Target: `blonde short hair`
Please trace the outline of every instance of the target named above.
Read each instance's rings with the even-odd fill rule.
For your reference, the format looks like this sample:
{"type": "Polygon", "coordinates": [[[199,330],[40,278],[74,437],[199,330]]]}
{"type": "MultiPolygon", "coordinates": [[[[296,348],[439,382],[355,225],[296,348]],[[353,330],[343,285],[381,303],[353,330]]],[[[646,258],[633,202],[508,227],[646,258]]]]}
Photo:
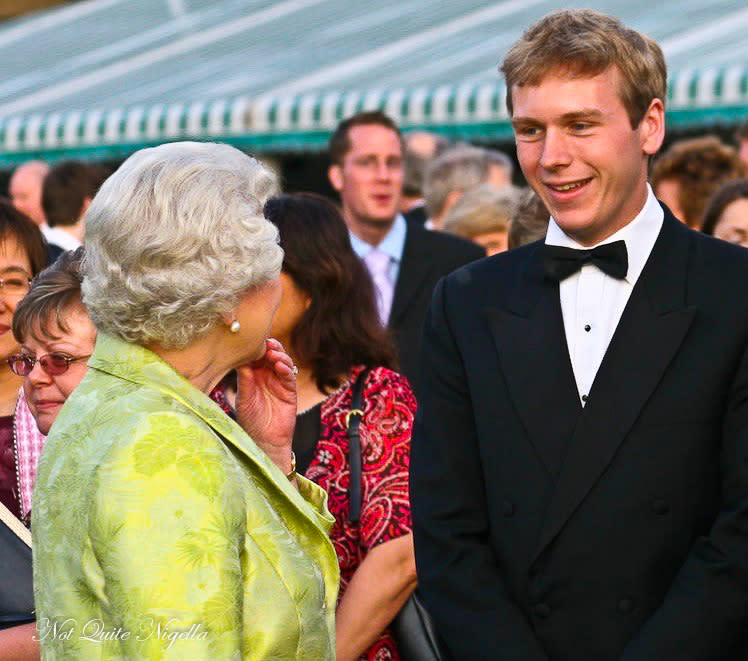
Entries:
{"type": "Polygon", "coordinates": [[[573,76],[594,77],[615,66],[621,77],[619,94],[633,128],[637,128],[654,98],[665,103],[667,74],[664,56],[660,48],[654,40],[624,25],[620,20],[593,10],[560,10],[549,14],[530,27],[510,50],[501,67],[507,85],[507,108],[512,116],[512,91],[515,86],[537,85],[549,74],[561,71],[573,76]]]}
{"type": "Polygon", "coordinates": [[[264,202],[278,190],[275,176],[264,165],[229,145],[181,141],[139,151],[128,158],[102,186],[85,214],[86,252],[83,264],[83,300],[97,329],[137,344],[157,344],[165,348],[181,348],[219,323],[223,315],[230,314],[246,291],[278,277],[283,257],[276,227],[263,217],[264,202]]]}
{"type": "Polygon", "coordinates": [[[444,231],[464,238],[471,239],[478,235],[493,232],[508,231],[511,219],[515,212],[518,199],[518,190],[512,187],[498,188],[490,184],[484,184],[467,192],[459,198],[446,214],[443,227],[444,231]]]}

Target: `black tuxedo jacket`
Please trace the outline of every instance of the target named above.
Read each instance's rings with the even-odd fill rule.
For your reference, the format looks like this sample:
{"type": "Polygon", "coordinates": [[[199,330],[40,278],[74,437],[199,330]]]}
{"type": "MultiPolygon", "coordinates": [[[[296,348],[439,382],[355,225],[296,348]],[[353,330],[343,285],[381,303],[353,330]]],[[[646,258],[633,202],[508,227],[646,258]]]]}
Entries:
{"type": "Polygon", "coordinates": [[[748,660],[748,251],[689,230],[668,213],[649,259],[636,284],[592,386],[585,409],[581,407],[566,345],[557,284],[544,279],[539,242],[464,267],[438,283],[424,331],[423,383],[411,457],[411,495],[419,589],[454,657],[467,660],[560,661],[703,661],[748,660]]]}
{"type": "Polygon", "coordinates": [[[445,233],[430,231],[413,222],[408,222],[405,244],[395,287],[388,325],[393,331],[399,358],[400,372],[406,375],[417,393],[417,377],[419,361],[421,333],[431,299],[434,287],[439,279],[467,263],[485,257],[485,250],[477,244],[445,233]]]}

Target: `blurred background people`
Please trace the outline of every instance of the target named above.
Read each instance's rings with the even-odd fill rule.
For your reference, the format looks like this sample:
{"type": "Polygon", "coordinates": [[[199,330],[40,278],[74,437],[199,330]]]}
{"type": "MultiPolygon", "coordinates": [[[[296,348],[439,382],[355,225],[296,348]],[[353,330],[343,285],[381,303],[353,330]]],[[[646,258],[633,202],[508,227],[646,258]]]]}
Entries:
{"type": "Polygon", "coordinates": [[[705,210],[702,228],[702,232],[733,243],[748,247],[748,179],[743,178],[729,182],[721,187],[710,200],[705,210]]]}
{"type": "Polygon", "coordinates": [[[357,659],[399,659],[396,646],[387,628],[416,585],[408,491],[409,440],[417,404],[406,378],[395,372],[395,350],[389,335],[379,323],[371,278],[350,245],[347,229],[337,209],[325,199],[308,193],[273,198],[265,206],[266,217],[278,226],[284,255],[281,279],[284,293],[270,332],[284,344],[298,367],[298,416],[294,442],[299,470],[327,490],[329,506],[336,519],[331,534],[341,568],[340,600],[337,611],[337,658],[342,661],[357,659]],[[362,465],[362,490],[360,523],[350,523],[348,436],[346,413],[351,407],[353,385],[366,367],[371,369],[364,383],[360,430],[362,465]]]}
{"type": "Polygon", "coordinates": [[[46,219],[42,205],[42,188],[44,179],[49,170],[49,166],[42,161],[29,161],[16,168],[11,176],[9,183],[9,195],[14,206],[20,211],[25,214],[38,226],[42,229],[46,224],[46,219]]]}
{"type": "Polygon", "coordinates": [[[508,248],[513,249],[531,242],[537,241],[545,238],[550,218],[550,214],[541,199],[532,189],[528,187],[520,192],[508,232],[508,248]]]}
{"type": "Polygon", "coordinates": [[[690,227],[699,230],[707,201],[721,185],[731,180],[744,176],[745,167],[734,148],[721,142],[716,136],[705,136],[696,138],[674,142],[653,164],[650,177],[650,182],[656,197],[668,206],[675,216],[690,227]]]}
{"type": "MultiPolygon", "coordinates": [[[[24,214],[19,211],[8,201],[0,199],[0,501],[14,517],[28,526],[31,509],[31,499],[35,468],[44,443],[44,438],[36,426],[21,391],[22,379],[11,371],[6,359],[18,351],[18,345],[11,332],[14,313],[19,302],[28,291],[30,280],[44,267],[47,257],[45,244],[39,228],[24,214]]],[[[0,631],[0,658],[29,659],[38,657],[38,644],[32,638],[35,632],[33,612],[16,612],[16,603],[4,603],[0,602],[0,615],[5,626],[16,625],[0,631]]],[[[27,564],[6,569],[19,575],[30,574],[30,568],[27,564]]],[[[28,604],[33,603],[29,584],[28,604]]],[[[0,547],[0,552],[9,557],[8,551],[0,547]]]]}
{"type": "Polygon", "coordinates": [[[65,250],[74,250],[82,245],[85,232],[83,217],[91,201],[101,185],[110,173],[108,169],[101,165],[72,160],[55,163],[44,178],[42,193],[42,205],[49,229],[46,233],[47,241],[65,250]]]}
{"type": "Polygon", "coordinates": [[[28,420],[26,403],[19,395],[22,379],[11,371],[6,359],[18,351],[18,344],[12,333],[13,316],[17,306],[28,290],[31,279],[43,268],[46,261],[46,250],[39,228],[9,203],[0,200],[0,311],[0,428],[0,443],[2,447],[2,480],[0,484],[0,496],[4,504],[19,518],[26,521],[31,507],[31,481],[33,477],[33,468],[41,448],[42,439],[35,432],[35,424],[31,420],[30,431],[17,429],[28,420]]]}
{"type": "Polygon", "coordinates": [[[9,194],[13,205],[20,211],[28,216],[40,229],[47,242],[47,249],[48,255],[47,264],[51,264],[64,251],[61,247],[51,242],[48,237],[50,230],[42,204],[42,192],[44,179],[49,170],[49,166],[44,161],[29,161],[18,167],[11,176],[9,183],[9,194]]]}
{"type": "Polygon", "coordinates": [[[404,156],[404,173],[402,195],[400,206],[400,210],[406,219],[423,225],[427,219],[423,194],[423,188],[425,172],[428,163],[445,150],[449,144],[447,139],[434,133],[423,131],[415,131],[407,134],[404,138],[405,147],[404,156]]]}
{"type": "Polygon", "coordinates": [[[403,178],[403,149],[399,128],[388,116],[378,111],[360,113],[341,122],[331,136],[329,143],[330,166],[328,172],[330,183],[340,195],[344,219],[349,231],[353,249],[365,263],[374,281],[381,322],[393,330],[401,372],[407,377],[416,393],[421,330],[436,282],[444,275],[467,263],[486,255],[481,248],[468,241],[441,233],[429,232],[416,222],[407,222],[399,212],[403,178]]]}
{"type": "Polygon", "coordinates": [[[448,211],[464,193],[484,183],[491,184],[500,189],[511,184],[513,165],[511,159],[501,152],[463,144],[455,146],[445,151],[430,163],[426,170],[424,184],[425,207],[429,215],[427,226],[431,229],[442,229],[443,221],[448,211]]]}
{"type": "Polygon", "coordinates": [[[736,135],[738,146],[737,148],[739,156],[745,167],[748,173],[748,120],[741,122],[737,130],[736,135]]]}
{"type": "Polygon", "coordinates": [[[498,188],[490,184],[483,184],[476,188],[468,191],[455,202],[444,218],[443,231],[471,240],[484,248],[488,256],[494,255],[507,249],[509,227],[518,202],[519,190],[509,186],[498,188]]]}
{"type": "Polygon", "coordinates": [[[104,184],[87,210],[83,300],[99,333],[87,373],[57,417],[40,460],[35,490],[34,573],[37,617],[43,656],[99,657],[103,646],[80,637],[81,626],[96,617],[107,632],[119,628],[133,634],[106,642],[106,656],[126,658],[163,658],[169,649],[174,658],[334,658],[334,616],[338,579],[337,559],[326,533],[332,522],[322,488],[295,474],[291,444],[296,412],[295,376],[290,357],[267,334],[280,297],[279,275],[282,259],[276,228],[262,217],[262,205],[276,189],[275,177],[258,162],[228,145],[180,142],[135,152],[104,184]],[[238,368],[237,426],[207,395],[230,369],[238,368]],[[198,631],[197,635],[173,641],[143,631],[144,623],[174,631],[198,631]],[[45,634],[42,623],[60,622],[72,617],[70,640],[45,634]]]}

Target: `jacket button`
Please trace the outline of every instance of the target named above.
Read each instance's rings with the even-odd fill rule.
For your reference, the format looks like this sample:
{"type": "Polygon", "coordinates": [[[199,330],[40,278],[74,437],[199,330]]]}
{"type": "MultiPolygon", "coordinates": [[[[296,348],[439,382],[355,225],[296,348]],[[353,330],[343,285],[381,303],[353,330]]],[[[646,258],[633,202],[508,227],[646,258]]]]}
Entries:
{"type": "Polygon", "coordinates": [[[661,515],[667,514],[671,510],[668,504],[665,500],[661,499],[656,499],[658,500],[653,501],[652,506],[653,510],[656,514],[661,515]]]}
{"type": "Polygon", "coordinates": [[[627,613],[631,611],[633,607],[633,600],[627,597],[619,600],[618,605],[618,610],[622,613],[627,613]]]}
{"type": "Polygon", "coordinates": [[[550,607],[545,603],[538,603],[534,608],[534,612],[537,617],[545,619],[550,615],[551,611],[550,607]]]}
{"type": "Polygon", "coordinates": [[[501,505],[502,509],[502,514],[506,517],[512,517],[515,511],[515,507],[513,503],[507,500],[504,500],[501,505]]]}

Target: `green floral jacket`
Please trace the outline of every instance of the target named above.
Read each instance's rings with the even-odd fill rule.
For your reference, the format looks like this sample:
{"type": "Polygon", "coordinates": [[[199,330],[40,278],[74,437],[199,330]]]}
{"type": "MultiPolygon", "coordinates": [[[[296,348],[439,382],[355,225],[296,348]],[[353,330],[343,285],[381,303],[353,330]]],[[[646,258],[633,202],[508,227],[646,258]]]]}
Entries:
{"type": "Polygon", "coordinates": [[[300,477],[298,491],[234,421],[156,355],[143,348],[100,333],[86,377],[65,404],[49,436],[37,472],[33,504],[34,581],[38,630],[44,659],[275,659],[334,659],[334,615],[338,582],[337,560],[327,533],[334,520],[327,511],[325,491],[300,477]]]}

